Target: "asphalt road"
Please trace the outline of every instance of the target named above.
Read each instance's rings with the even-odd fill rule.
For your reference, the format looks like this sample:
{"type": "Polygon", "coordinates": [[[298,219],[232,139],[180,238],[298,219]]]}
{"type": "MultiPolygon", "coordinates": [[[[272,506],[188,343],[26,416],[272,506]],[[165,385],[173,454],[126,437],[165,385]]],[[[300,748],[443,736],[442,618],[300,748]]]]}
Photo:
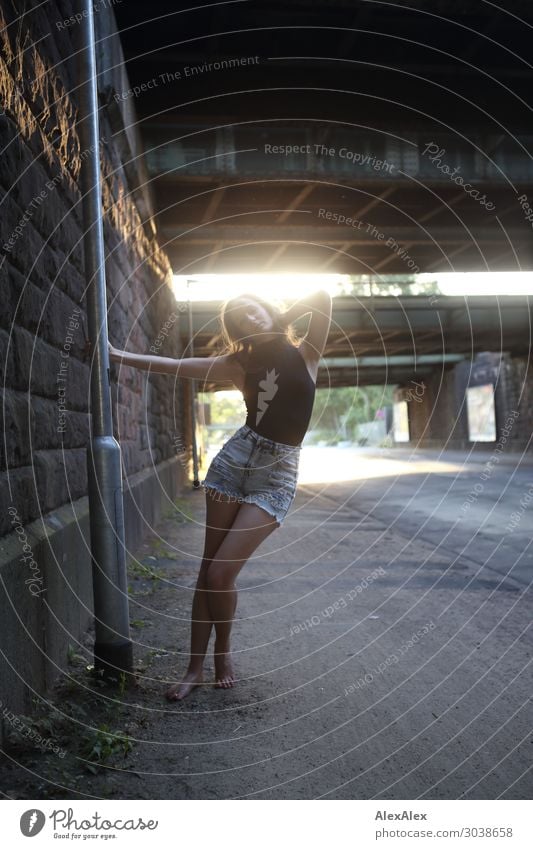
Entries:
{"type": "MultiPolygon", "coordinates": [[[[487,468],[488,454],[466,463],[460,455],[437,456],[428,452],[415,459],[402,452],[384,458],[363,449],[307,449],[302,452],[301,481],[293,507],[283,526],[263,543],[238,576],[239,602],[232,644],[240,682],[231,690],[197,690],[184,702],[166,710],[164,722],[152,723],[146,753],[157,742],[161,765],[180,776],[157,786],[160,792],[187,798],[292,799],[512,799],[531,798],[533,739],[531,733],[531,557],[530,548],[531,510],[525,509],[516,528],[504,534],[506,524],[533,480],[531,464],[515,468],[503,459],[487,468]]],[[[203,494],[190,493],[192,523],[181,526],[178,563],[190,575],[187,551],[198,553],[202,536],[203,494]]],[[[186,652],[190,595],[181,594],[179,605],[178,642],[186,652]]],[[[165,680],[173,680],[170,670],[183,668],[180,657],[161,658],[165,680]]],[[[162,535],[176,537],[176,527],[167,522],[162,535]]],[[[166,621],[166,649],[175,645],[166,621]]],[[[169,607],[177,591],[169,590],[169,607]]]]}
{"type": "Polygon", "coordinates": [[[431,542],[437,548],[443,546],[483,568],[487,577],[491,572],[510,577],[527,586],[533,578],[531,541],[533,534],[533,456],[503,455],[489,451],[470,455],[466,452],[417,451],[415,456],[407,449],[339,449],[310,447],[305,450],[301,475],[302,485],[313,481],[318,475],[313,470],[325,469],[335,485],[323,482],[320,490],[336,504],[344,504],[362,515],[377,518],[398,534],[431,542]]]}
{"type": "MultiPolygon", "coordinates": [[[[533,481],[531,461],[515,464],[502,457],[489,468],[490,452],[467,462],[459,453],[410,455],[402,450],[388,456],[362,449],[309,448],[303,449],[298,492],[285,523],[260,546],[238,576],[239,598],[232,645],[238,682],[230,691],[212,688],[213,662],[208,654],[204,684],[181,703],[168,703],[163,696],[169,683],[180,679],[188,659],[191,600],[203,547],[205,493],[191,490],[153,532],[137,555],[140,562],[159,575],[158,581],[138,573],[130,576],[130,614],[136,663],[142,671],[139,686],[113,704],[112,727],[129,734],[132,749],[89,778],[80,759],[31,764],[7,777],[15,798],[38,798],[47,791],[62,798],[235,799],[530,799],[532,795],[531,614],[531,521],[533,502],[523,500],[533,481]]],[[[81,705],[96,726],[109,700],[80,688],[81,705]]],[[[62,709],[76,697],[72,689],[58,705],[62,709]]]]}

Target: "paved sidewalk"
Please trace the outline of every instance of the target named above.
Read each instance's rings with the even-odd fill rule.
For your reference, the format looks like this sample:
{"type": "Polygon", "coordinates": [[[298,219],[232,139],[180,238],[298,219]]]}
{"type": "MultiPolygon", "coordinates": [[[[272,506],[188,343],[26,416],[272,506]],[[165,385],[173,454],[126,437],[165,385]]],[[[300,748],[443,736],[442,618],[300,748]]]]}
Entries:
{"type": "MultiPolygon", "coordinates": [[[[378,520],[364,518],[348,506],[332,512],[331,496],[321,497],[316,486],[301,488],[284,525],[263,543],[240,573],[237,618],[232,634],[238,683],[232,690],[198,689],[183,702],[170,705],[163,700],[164,687],[184,670],[188,647],[190,604],[203,544],[204,493],[192,492],[183,499],[184,523],[168,518],[158,530],[168,556],[160,551],[155,567],[166,575],[153,596],[139,597],[130,614],[147,620],[138,655],[161,648],[152,658],[142,685],[137,732],[142,739],[128,763],[134,763],[140,779],[126,773],[121,788],[127,795],[157,798],[497,798],[529,798],[532,782],[525,774],[530,764],[528,688],[524,667],[531,655],[526,635],[532,603],[512,581],[487,582],[471,563],[421,540],[406,544],[378,520]]],[[[214,679],[211,656],[206,665],[206,682],[214,679]]]]}
{"type": "MultiPolygon", "coordinates": [[[[59,711],[78,712],[82,721],[72,724],[68,758],[24,761],[24,773],[13,770],[2,785],[17,798],[56,798],[297,799],[531,798],[530,679],[526,671],[531,661],[530,598],[516,581],[480,573],[476,563],[441,544],[409,536],[344,497],[351,484],[344,482],[342,492],[312,484],[301,485],[285,523],[262,544],[238,576],[239,601],[232,645],[239,682],[231,690],[200,687],[181,703],[167,703],[164,694],[169,682],[178,680],[187,665],[192,594],[203,548],[205,505],[204,490],[189,491],[151,534],[130,571],[130,614],[140,686],[114,698],[90,685],[82,663],[78,670],[80,692],[71,686],[57,700],[59,711]],[[77,739],[103,723],[111,730],[130,735],[131,749],[105,757],[95,775],[88,772],[87,755],[77,748],[77,739]]],[[[204,680],[213,681],[213,658],[208,655],[204,680]]],[[[86,637],[87,658],[91,658],[91,634],[86,637]]]]}

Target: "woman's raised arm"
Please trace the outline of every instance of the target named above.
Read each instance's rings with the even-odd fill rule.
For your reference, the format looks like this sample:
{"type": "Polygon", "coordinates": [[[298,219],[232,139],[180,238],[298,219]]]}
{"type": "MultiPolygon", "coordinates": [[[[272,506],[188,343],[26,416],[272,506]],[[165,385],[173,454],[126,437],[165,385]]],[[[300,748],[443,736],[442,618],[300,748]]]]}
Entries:
{"type": "Polygon", "coordinates": [[[302,354],[308,362],[317,362],[321,357],[325,347],[329,332],[332,314],[332,296],[325,290],[319,290],[298,300],[289,307],[284,314],[285,318],[290,322],[294,321],[303,315],[310,312],[311,316],[308,330],[299,347],[302,354]]]}

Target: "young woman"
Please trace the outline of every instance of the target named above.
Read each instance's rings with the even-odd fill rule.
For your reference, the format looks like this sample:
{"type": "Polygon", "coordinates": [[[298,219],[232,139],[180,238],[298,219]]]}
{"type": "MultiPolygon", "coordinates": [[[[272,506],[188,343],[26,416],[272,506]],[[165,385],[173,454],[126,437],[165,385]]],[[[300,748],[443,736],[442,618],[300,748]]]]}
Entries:
{"type": "Polygon", "coordinates": [[[110,359],[128,366],[190,378],[229,382],[242,391],[247,410],[246,422],[225,443],[213,459],[202,484],[206,494],[206,522],[204,550],[192,605],[189,666],[182,680],[168,689],[166,695],[169,700],[181,700],[203,681],[203,666],[213,625],[215,629],[214,655],[216,687],[231,688],[236,680],[230,652],[230,635],[237,604],[236,578],[243,566],[264,539],[282,523],[295,496],[301,446],[312,412],[318,368],[330,327],[332,302],[329,294],[321,290],[298,301],[283,312],[258,296],[245,294],[225,302],[220,313],[221,332],[229,353],[211,357],[173,359],[157,356],[132,354],[109,347],[110,359]],[[290,324],[307,313],[312,314],[307,332],[298,346],[290,324]]]}

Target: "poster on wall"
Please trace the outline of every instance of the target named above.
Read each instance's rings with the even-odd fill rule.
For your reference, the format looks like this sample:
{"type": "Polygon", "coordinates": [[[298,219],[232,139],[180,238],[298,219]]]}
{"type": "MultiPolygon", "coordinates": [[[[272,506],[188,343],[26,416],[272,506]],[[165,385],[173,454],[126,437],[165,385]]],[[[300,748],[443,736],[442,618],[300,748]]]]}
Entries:
{"type": "Polygon", "coordinates": [[[494,397],[494,388],[492,383],[467,388],[468,437],[470,441],[490,442],[496,440],[496,427],[494,397]]]}
{"type": "Polygon", "coordinates": [[[410,439],[407,401],[400,401],[393,404],[393,424],[394,442],[408,442],[410,439]]]}

